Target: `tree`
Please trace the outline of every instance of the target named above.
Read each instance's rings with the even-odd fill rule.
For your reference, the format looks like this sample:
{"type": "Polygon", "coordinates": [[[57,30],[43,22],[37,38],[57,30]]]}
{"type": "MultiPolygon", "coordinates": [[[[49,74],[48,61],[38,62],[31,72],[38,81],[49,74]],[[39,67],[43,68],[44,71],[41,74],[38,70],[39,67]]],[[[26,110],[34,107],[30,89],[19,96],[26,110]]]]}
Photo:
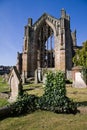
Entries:
{"type": "Polygon", "coordinates": [[[73,61],[76,67],[78,65],[81,66],[82,66],[83,73],[83,77],[87,85],[87,42],[86,40],[83,44],[83,45],[82,49],[78,49],[76,52],[75,56],[73,57],[73,61]]]}

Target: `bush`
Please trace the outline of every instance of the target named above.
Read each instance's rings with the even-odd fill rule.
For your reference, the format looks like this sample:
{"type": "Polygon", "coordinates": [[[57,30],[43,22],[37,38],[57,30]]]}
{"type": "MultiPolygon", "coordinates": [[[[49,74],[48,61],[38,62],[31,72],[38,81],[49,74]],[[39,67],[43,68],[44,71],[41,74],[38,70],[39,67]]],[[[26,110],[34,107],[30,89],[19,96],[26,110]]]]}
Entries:
{"type": "Polygon", "coordinates": [[[50,72],[47,74],[47,78],[45,87],[45,91],[44,95],[40,98],[39,102],[40,106],[41,109],[53,111],[59,113],[75,113],[77,110],[76,104],[67,97],[66,96],[65,80],[65,76],[64,73],[63,73],[59,71],[59,72],[54,73],[50,72]]]}
{"type": "Polygon", "coordinates": [[[34,95],[29,95],[26,93],[22,94],[24,95],[18,96],[18,97],[17,101],[10,105],[12,106],[11,109],[11,115],[18,115],[26,113],[30,113],[36,110],[37,109],[37,105],[38,97],[37,97],[34,95]]]}

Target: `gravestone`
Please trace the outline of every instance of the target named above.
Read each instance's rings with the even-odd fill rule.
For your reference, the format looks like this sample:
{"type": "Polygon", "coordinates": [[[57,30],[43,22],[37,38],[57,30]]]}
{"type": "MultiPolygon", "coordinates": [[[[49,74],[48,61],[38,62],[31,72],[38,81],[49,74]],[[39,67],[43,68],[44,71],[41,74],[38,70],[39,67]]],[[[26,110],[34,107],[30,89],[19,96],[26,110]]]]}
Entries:
{"type": "Polygon", "coordinates": [[[16,67],[14,66],[11,71],[9,78],[10,90],[10,96],[9,101],[12,102],[16,101],[17,98],[19,93],[22,92],[22,81],[20,76],[18,72],[16,67]]]}
{"type": "Polygon", "coordinates": [[[35,74],[35,82],[36,84],[42,82],[42,69],[40,68],[38,69],[36,69],[35,74]]]}
{"type": "Polygon", "coordinates": [[[37,68],[35,71],[35,84],[39,83],[38,82],[37,73],[37,68]]]}
{"type": "Polygon", "coordinates": [[[83,79],[82,72],[81,74],[82,68],[78,66],[74,67],[72,70],[73,78],[73,82],[72,86],[78,88],[86,88],[87,87],[85,81],[83,79]]]}

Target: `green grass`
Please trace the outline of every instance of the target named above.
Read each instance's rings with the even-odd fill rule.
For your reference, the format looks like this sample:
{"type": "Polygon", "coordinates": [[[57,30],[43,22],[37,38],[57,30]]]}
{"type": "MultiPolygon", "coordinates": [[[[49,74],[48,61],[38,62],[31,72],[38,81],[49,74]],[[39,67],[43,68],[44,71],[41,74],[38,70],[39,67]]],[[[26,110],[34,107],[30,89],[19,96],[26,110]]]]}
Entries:
{"type": "Polygon", "coordinates": [[[2,107],[8,104],[8,103],[7,99],[0,98],[0,107],[2,107]]]}
{"type": "Polygon", "coordinates": [[[0,130],[87,130],[87,114],[83,115],[84,114],[78,114],[74,115],[70,114],[69,115],[63,114],[58,114],[47,111],[37,111],[31,114],[28,114],[24,116],[12,118],[8,118],[1,121],[0,124],[0,130]]]}
{"type": "MultiPolygon", "coordinates": [[[[7,83],[7,82],[4,81],[1,75],[0,78],[0,92],[9,92],[9,87],[7,83]]],[[[2,107],[8,104],[8,103],[7,99],[1,98],[0,99],[0,107],[2,107]]]]}
{"type": "Polygon", "coordinates": [[[23,86],[23,90],[27,92],[29,94],[34,94],[38,96],[42,96],[44,92],[44,87],[43,89],[42,83],[38,84],[33,84],[25,85],[23,86]]]}
{"type": "Polygon", "coordinates": [[[72,100],[76,102],[79,103],[79,105],[83,106],[87,106],[87,88],[77,88],[67,87],[67,96],[72,99],[74,99],[72,100]]]}
{"type": "MultiPolygon", "coordinates": [[[[75,114],[77,115],[69,114],[58,114],[51,112],[47,111],[43,111],[39,110],[33,113],[18,117],[8,118],[5,119],[0,121],[0,130],[87,130],[87,114],[86,112],[80,113],[75,114]]],[[[74,100],[72,101],[78,102],[82,106],[83,104],[83,110],[85,105],[86,107],[87,105],[87,88],[80,88],[82,89],[67,87],[67,96],[74,100]]],[[[40,96],[44,93],[44,89],[41,84],[37,85],[37,87],[35,84],[31,84],[29,85],[25,85],[23,89],[29,93],[30,94],[34,94],[40,96]],[[34,87],[36,86],[36,88],[34,87]]]]}
{"type": "Polygon", "coordinates": [[[7,81],[6,83],[0,75],[0,92],[8,92],[9,91],[9,87],[7,83],[7,81]]]}

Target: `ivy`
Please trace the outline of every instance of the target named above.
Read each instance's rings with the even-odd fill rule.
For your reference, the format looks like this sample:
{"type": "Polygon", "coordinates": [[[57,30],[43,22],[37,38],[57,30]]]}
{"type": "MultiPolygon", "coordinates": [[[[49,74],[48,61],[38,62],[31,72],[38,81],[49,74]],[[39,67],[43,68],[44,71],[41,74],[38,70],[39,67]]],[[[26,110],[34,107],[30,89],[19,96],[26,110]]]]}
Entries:
{"type": "Polygon", "coordinates": [[[72,101],[66,96],[65,80],[65,76],[63,72],[60,71],[55,73],[51,72],[48,72],[47,74],[45,87],[45,91],[44,95],[40,98],[40,103],[39,101],[40,107],[42,109],[53,111],[57,113],[75,113],[77,110],[76,104],[72,101]]]}
{"type": "Polygon", "coordinates": [[[34,95],[29,95],[26,93],[22,94],[24,95],[18,96],[18,97],[17,101],[12,104],[11,105],[11,115],[15,115],[13,116],[17,115],[16,116],[26,113],[30,113],[36,110],[37,108],[38,97],[34,95]]]}

